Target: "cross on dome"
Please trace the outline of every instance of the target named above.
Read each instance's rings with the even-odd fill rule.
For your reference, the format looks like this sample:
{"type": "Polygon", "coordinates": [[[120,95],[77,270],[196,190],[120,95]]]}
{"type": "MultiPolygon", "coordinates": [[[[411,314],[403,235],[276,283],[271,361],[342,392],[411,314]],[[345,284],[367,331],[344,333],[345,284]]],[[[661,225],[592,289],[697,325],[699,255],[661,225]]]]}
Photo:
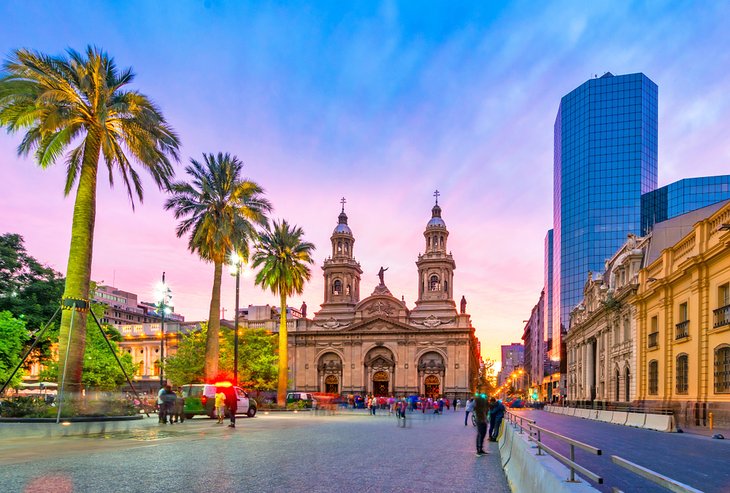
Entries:
{"type": "Polygon", "coordinates": [[[435,203],[438,205],[438,197],[442,194],[437,190],[435,190],[434,194],[433,194],[436,199],[435,203]]]}
{"type": "Polygon", "coordinates": [[[342,212],[344,212],[344,206],[346,202],[346,201],[345,197],[342,197],[340,201],[340,202],[342,205],[342,212]]]}

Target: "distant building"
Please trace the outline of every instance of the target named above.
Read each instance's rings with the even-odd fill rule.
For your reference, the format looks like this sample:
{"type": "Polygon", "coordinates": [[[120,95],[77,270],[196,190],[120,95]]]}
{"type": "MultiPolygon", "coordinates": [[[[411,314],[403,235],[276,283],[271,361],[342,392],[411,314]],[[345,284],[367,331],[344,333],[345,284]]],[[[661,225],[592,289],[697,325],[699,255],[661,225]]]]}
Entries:
{"type": "Polygon", "coordinates": [[[519,343],[513,343],[509,345],[501,345],[501,369],[498,375],[498,386],[500,386],[509,378],[513,371],[519,368],[524,368],[524,346],[519,343]]]}
{"type": "MultiPolygon", "coordinates": [[[[139,302],[137,294],[121,290],[114,287],[103,285],[99,285],[94,293],[93,301],[103,304],[107,307],[103,316],[100,321],[115,326],[131,324],[147,324],[160,322],[161,318],[156,305],[150,302],[139,302]]],[[[166,313],[165,317],[166,321],[177,322],[184,322],[184,316],[174,313],[173,307],[168,307],[173,313],[166,313]]]]}
{"type": "Polygon", "coordinates": [[[524,368],[526,375],[526,383],[528,387],[536,389],[541,385],[544,377],[545,361],[545,356],[544,323],[545,292],[542,290],[538,303],[533,307],[530,318],[526,323],[522,338],[524,346],[524,368]]]}
{"type": "MultiPolygon", "coordinates": [[[[546,342],[547,348],[547,352],[546,357],[552,354],[553,332],[553,275],[554,260],[553,253],[553,231],[552,229],[547,232],[544,242],[544,282],[543,286],[544,294],[543,300],[544,304],[543,311],[543,337],[546,342]]],[[[558,356],[554,354],[556,361],[558,356]]]]}

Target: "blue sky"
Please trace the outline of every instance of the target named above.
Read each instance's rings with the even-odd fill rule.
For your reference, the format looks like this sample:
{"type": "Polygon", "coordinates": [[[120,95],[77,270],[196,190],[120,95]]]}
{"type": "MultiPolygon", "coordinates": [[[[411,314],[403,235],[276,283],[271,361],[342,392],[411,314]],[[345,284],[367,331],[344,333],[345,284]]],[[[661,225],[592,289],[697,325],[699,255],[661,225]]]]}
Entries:
{"type": "MultiPolygon", "coordinates": [[[[229,151],[244,160],[247,174],[265,187],[279,216],[301,225],[318,248],[312,282],[302,298],[312,310],[321,302],[321,262],[329,253],[329,240],[343,194],[357,242],[354,250],[364,269],[363,295],[375,287],[378,267],[390,266],[386,280],[392,292],[412,305],[417,291],[415,259],[424,246],[422,232],[429,218],[433,190],[439,188],[456,264],[455,295],[465,294],[486,355],[496,357],[499,345],[517,341],[542,288],[544,236],[552,221],[553,125],[560,97],[596,74],[644,72],[659,85],[659,185],[685,177],[727,173],[730,144],[728,138],[730,41],[724,21],[730,17],[730,2],[440,2],[67,2],[11,1],[0,4],[0,55],[22,46],[52,53],[93,44],[105,48],[121,66],[133,66],[138,76],[133,87],[155,99],[182,138],[184,161],[203,152],[229,151]]],[[[101,184],[93,277],[145,296],[164,269],[176,293],[176,308],[191,319],[205,318],[213,269],[186,252],[186,241],[174,238],[174,219],[160,207],[165,198],[147,179],[145,204],[132,213],[123,190],[101,184]]],[[[67,256],[71,200],[62,197],[63,165],[44,171],[14,154],[20,136],[0,135],[0,166],[9,189],[0,199],[0,230],[24,234],[30,252],[63,272],[67,256]]],[[[250,286],[243,289],[244,304],[276,303],[270,295],[250,286]]],[[[224,286],[223,305],[233,308],[232,286],[224,286]]]]}

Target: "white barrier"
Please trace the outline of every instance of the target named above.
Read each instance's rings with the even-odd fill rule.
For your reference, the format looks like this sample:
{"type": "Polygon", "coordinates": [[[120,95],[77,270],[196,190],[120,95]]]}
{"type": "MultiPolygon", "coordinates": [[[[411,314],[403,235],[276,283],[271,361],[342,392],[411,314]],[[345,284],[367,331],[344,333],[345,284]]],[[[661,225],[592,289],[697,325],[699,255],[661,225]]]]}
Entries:
{"type": "Polygon", "coordinates": [[[614,411],[612,417],[610,421],[611,423],[621,425],[625,425],[628,417],[628,413],[624,411],[614,411]]]}
{"type": "Polygon", "coordinates": [[[673,415],[646,414],[646,420],[643,427],[645,429],[649,429],[658,431],[669,432],[676,431],[674,424],[673,415]]]}
{"type": "Polygon", "coordinates": [[[586,482],[572,483],[565,481],[569,474],[569,469],[548,454],[536,456],[536,450],[531,443],[527,441],[527,433],[521,435],[510,425],[503,420],[503,428],[499,443],[501,463],[512,491],[523,493],[541,493],[546,491],[558,493],[591,493],[599,491],[586,482]]]}
{"type": "Polygon", "coordinates": [[[574,417],[580,417],[578,418],[588,419],[589,415],[589,410],[587,409],[576,409],[574,417]]]}
{"type": "Polygon", "coordinates": [[[625,425],[628,426],[643,428],[646,418],[646,414],[642,413],[638,413],[630,412],[628,415],[625,425]]]}
{"type": "Polygon", "coordinates": [[[597,414],[596,419],[600,421],[607,422],[611,422],[613,415],[613,411],[598,410],[597,414]]]}

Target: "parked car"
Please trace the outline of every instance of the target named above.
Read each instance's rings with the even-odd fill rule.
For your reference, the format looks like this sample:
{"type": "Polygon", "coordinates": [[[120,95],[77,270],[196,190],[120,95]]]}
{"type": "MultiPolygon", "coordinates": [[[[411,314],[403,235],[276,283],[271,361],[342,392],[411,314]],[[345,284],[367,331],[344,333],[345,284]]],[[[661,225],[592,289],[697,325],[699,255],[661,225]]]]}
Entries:
{"type": "Polygon", "coordinates": [[[301,401],[305,401],[304,408],[313,408],[317,406],[317,401],[312,393],[302,392],[288,392],[286,398],[286,404],[295,403],[301,401]]]}
{"type": "MultiPolygon", "coordinates": [[[[184,412],[186,419],[190,419],[196,415],[205,415],[211,418],[216,417],[215,410],[215,394],[223,387],[231,387],[230,382],[222,382],[215,384],[189,384],[182,386],[185,401],[184,412]]],[[[244,414],[250,417],[254,417],[257,411],[257,403],[253,398],[249,397],[248,393],[239,387],[234,387],[237,397],[237,415],[244,414]]]]}

